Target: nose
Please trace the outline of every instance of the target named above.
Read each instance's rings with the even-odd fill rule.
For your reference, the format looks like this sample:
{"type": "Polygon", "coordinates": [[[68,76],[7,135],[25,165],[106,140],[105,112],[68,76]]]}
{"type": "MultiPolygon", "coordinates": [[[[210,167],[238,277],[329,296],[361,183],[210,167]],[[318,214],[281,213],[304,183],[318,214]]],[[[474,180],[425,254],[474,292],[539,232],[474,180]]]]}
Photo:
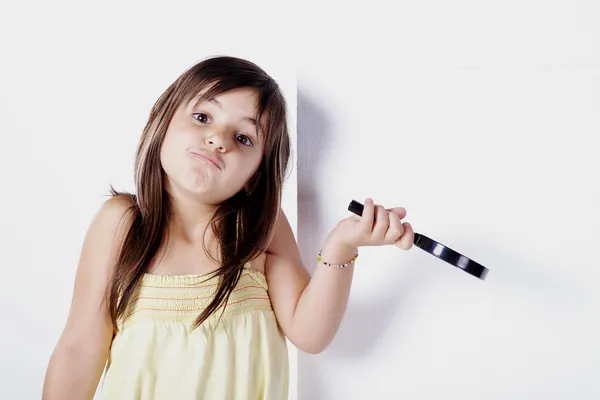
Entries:
{"type": "Polygon", "coordinates": [[[224,139],[224,134],[220,132],[213,131],[208,134],[205,139],[205,143],[208,148],[213,149],[219,152],[223,152],[227,151],[226,139],[224,139]]]}

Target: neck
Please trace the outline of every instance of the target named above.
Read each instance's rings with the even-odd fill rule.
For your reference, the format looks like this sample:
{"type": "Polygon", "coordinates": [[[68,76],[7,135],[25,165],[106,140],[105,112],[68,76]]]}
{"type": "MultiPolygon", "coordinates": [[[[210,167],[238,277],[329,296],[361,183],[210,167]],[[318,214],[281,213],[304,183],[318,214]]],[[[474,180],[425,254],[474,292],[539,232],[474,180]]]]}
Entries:
{"type": "MultiPolygon", "coordinates": [[[[207,204],[202,203],[185,195],[176,195],[171,194],[172,202],[172,212],[169,219],[169,229],[173,235],[179,237],[187,242],[198,242],[204,240],[204,233],[210,220],[217,208],[217,205],[207,204]]],[[[209,228],[207,234],[210,239],[212,232],[209,228]]]]}

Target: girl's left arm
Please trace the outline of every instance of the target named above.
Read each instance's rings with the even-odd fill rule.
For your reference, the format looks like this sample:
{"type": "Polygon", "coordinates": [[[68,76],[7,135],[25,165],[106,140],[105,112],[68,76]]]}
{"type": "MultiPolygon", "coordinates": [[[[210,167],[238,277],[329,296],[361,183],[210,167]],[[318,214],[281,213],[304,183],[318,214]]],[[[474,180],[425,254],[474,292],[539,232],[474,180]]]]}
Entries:
{"type": "MultiPolygon", "coordinates": [[[[290,341],[300,350],[307,353],[316,354],[322,351],[330,344],[338,330],[346,310],[354,269],[354,264],[340,269],[317,262],[311,278],[304,265],[290,225],[283,211],[281,209],[274,237],[266,254],[265,269],[271,302],[279,324],[290,341]]],[[[402,208],[387,210],[367,199],[362,217],[354,216],[341,220],[328,236],[322,250],[322,260],[332,264],[345,264],[356,255],[358,247],[394,244],[407,251],[412,245],[414,234],[410,224],[400,222],[407,212],[402,208]]]]}

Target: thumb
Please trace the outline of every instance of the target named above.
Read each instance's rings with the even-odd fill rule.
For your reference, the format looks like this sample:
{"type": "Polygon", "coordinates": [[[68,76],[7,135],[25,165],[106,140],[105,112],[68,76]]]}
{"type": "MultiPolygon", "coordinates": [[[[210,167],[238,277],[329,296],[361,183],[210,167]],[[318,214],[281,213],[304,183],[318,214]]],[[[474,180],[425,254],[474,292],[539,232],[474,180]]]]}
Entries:
{"type": "Polygon", "coordinates": [[[395,213],[400,217],[398,218],[403,219],[406,217],[407,213],[406,209],[403,207],[393,207],[395,208],[386,209],[386,211],[395,213]]]}

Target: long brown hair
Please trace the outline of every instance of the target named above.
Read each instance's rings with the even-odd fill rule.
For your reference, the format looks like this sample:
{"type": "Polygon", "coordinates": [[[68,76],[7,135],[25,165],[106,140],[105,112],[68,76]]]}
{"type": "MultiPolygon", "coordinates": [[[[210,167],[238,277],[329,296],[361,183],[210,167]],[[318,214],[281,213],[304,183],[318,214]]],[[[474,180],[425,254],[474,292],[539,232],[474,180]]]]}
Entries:
{"type": "Polygon", "coordinates": [[[123,318],[150,263],[167,237],[167,220],[171,212],[172,202],[164,187],[164,173],[160,160],[160,150],[172,117],[180,105],[186,104],[204,90],[203,98],[209,98],[237,88],[250,88],[258,91],[258,115],[256,119],[265,141],[263,157],[258,169],[248,182],[249,191],[242,190],[218,206],[208,225],[218,240],[220,256],[220,267],[210,277],[219,276],[213,300],[196,320],[195,328],[227,302],[231,293],[239,281],[245,263],[254,259],[266,250],[272,235],[281,204],[282,189],[287,170],[290,153],[290,144],[287,122],[286,102],[278,85],[265,71],[250,61],[230,56],[206,58],[187,70],[158,98],[151,111],[138,146],[135,163],[135,180],[136,194],[122,193],[112,190],[112,196],[125,195],[130,197],[133,204],[128,211],[128,219],[131,224],[122,243],[113,275],[107,289],[109,311],[115,331],[118,331],[118,320],[123,318]],[[264,115],[265,125],[260,124],[264,115]]]}

